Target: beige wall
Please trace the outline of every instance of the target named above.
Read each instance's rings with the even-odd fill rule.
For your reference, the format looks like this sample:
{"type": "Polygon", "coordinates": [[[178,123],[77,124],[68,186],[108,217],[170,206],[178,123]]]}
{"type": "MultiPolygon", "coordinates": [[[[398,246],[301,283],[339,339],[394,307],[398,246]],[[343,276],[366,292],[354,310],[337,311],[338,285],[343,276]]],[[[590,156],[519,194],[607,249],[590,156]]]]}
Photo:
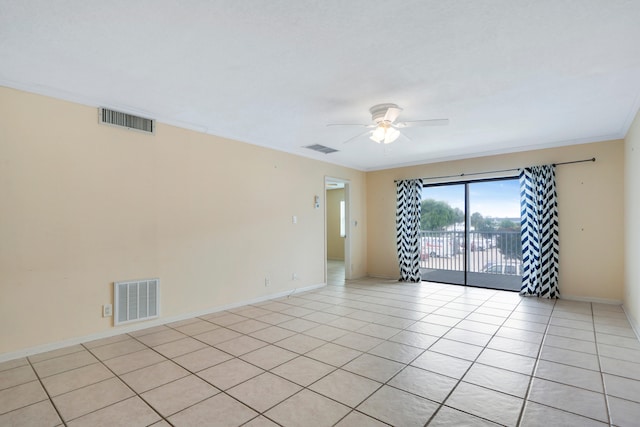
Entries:
{"type": "Polygon", "coordinates": [[[627,313],[635,327],[638,334],[640,332],[640,232],[640,117],[639,111],[625,139],[625,258],[625,285],[624,306],[627,313]]]}
{"type": "Polygon", "coordinates": [[[616,141],[433,164],[366,173],[158,123],[155,137],[97,124],[97,109],[0,87],[0,337],[0,355],[50,343],[111,331],[113,319],[101,317],[101,305],[112,301],[112,281],[151,277],[161,278],[162,317],[169,318],[324,282],[324,209],[314,209],[314,196],[323,193],[325,176],[350,180],[351,210],[351,245],[353,277],[372,276],[398,278],[395,248],[395,179],[474,172],[597,157],[596,163],[561,166],[557,171],[561,232],[560,287],[564,296],[622,300],[631,316],[640,319],[640,227],[634,219],[640,216],[640,121],[637,117],[625,141],[616,141]],[[271,286],[264,287],[265,276],[271,278],[271,286]],[[290,280],[295,271],[300,280],[290,280]],[[627,232],[625,252],[623,230],[627,232]]]}
{"type": "Polygon", "coordinates": [[[345,200],[345,189],[331,189],[326,191],[327,227],[327,259],[336,260],[344,260],[345,256],[345,238],[340,236],[340,202],[345,200]]]}
{"type": "Polygon", "coordinates": [[[605,142],[526,152],[431,164],[372,172],[367,175],[368,263],[370,276],[394,278],[399,277],[395,241],[395,187],[394,180],[498,170],[596,157],[596,162],[559,166],[556,173],[559,210],[560,242],[560,276],[559,283],[561,294],[566,297],[612,300],[622,301],[624,257],[623,216],[624,141],[605,142]]]}
{"type": "Polygon", "coordinates": [[[101,318],[101,306],[112,301],[112,283],[119,280],[160,277],[162,317],[177,316],[324,282],[324,209],[314,209],[314,195],[323,195],[325,175],[351,181],[352,218],[359,223],[351,232],[353,277],[366,275],[366,173],[158,123],[155,136],[97,124],[97,109],[0,87],[0,296],[0,355],[36,346],[111,330],[112,318],[101,318]],[[271,278],[271,286],[265,288],[265,277],[271,278]],[[292,273],[297,273],[299,280],[292,281],[292,273]]]}

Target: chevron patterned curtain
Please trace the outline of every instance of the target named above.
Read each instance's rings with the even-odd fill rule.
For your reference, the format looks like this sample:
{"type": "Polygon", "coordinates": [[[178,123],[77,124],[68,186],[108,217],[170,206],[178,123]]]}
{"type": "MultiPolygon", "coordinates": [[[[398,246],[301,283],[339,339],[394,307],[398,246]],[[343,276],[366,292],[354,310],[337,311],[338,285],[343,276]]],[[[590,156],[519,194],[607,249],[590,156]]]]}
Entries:
{"type": "Polygon", "coordinates": [[[400,271],[400,281],[411,282],[421,282],[421,277],[419,263],[419,239],[422,187],[424,186],[419,178],[414,180],[409,180],[397,181],[396,230],[397,248],[400,271]]]}
{"type": "Polygon", "coordinates": [[[559,251],[557,199],[555,181],[555,167],[551,165],[529,167],[521,170],[519,175],[521,210],[521,235],[523,258],[523,271],[521,295],[535,295],[539,297],[552,298],[559,298],[558,281],[558,257],[559,251]]]}

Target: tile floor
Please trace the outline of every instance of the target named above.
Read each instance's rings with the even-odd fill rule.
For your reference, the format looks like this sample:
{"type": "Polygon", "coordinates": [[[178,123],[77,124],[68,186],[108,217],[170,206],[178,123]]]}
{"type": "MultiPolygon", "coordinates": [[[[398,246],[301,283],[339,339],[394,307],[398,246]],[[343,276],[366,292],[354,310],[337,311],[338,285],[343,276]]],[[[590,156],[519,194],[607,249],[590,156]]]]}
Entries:
{"type": "Polygon", "coordinates": [[[640,413],[640,345],[619,306],[561,300],[552,301],[518,297],[515,293],[430,283],[404,285],[394,281],[369,279],[346,282],[338,274],[328,275],[333,285],[314,291],[70,347],[0,364],[0,426],[169,426],[335,426],[462,426],[557,426],[639,425],[640,413]]]}

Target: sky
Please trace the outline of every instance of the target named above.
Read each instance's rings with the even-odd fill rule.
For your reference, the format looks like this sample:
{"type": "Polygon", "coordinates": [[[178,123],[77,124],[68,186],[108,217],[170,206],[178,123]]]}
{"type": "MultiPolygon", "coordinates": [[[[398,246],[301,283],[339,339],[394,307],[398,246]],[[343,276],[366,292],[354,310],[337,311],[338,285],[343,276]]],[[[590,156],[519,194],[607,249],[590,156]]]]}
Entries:
{"type": "MultiPolygon", "coordinates": [[[[470,213],[479,212],[483,217],[504,218],[517,218],[520,216],[519,185],[518,178],[511,180],[505,180],[474,183],[469,184],[470,213]]],[[[451,185],[423,188],[423,199],[430,198],[447,202],[450,206],[464,210],[465,195],[464,190],[464,184],[458,184],[456,185],[451,185]]]]}

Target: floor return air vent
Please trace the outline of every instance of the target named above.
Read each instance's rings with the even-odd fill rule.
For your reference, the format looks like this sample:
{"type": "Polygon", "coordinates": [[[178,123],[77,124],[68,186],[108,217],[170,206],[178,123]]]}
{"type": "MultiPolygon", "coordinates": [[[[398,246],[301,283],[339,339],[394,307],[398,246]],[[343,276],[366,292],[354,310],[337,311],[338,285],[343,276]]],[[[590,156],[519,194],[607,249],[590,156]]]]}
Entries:
{"type": "Polygon", "coordinates": [[[118,325],[155,318],[159,316],[159,279],[155,278],[135,281],[123,281],[114,283],[114,325],[118,325]]]}
{"type": "Polygon", "coordinates": [[[137,116],[101,107],[99,109],[99,119],[100,123],[148,133],[153,134],[155,131],[155,120],[137,116]]]}

